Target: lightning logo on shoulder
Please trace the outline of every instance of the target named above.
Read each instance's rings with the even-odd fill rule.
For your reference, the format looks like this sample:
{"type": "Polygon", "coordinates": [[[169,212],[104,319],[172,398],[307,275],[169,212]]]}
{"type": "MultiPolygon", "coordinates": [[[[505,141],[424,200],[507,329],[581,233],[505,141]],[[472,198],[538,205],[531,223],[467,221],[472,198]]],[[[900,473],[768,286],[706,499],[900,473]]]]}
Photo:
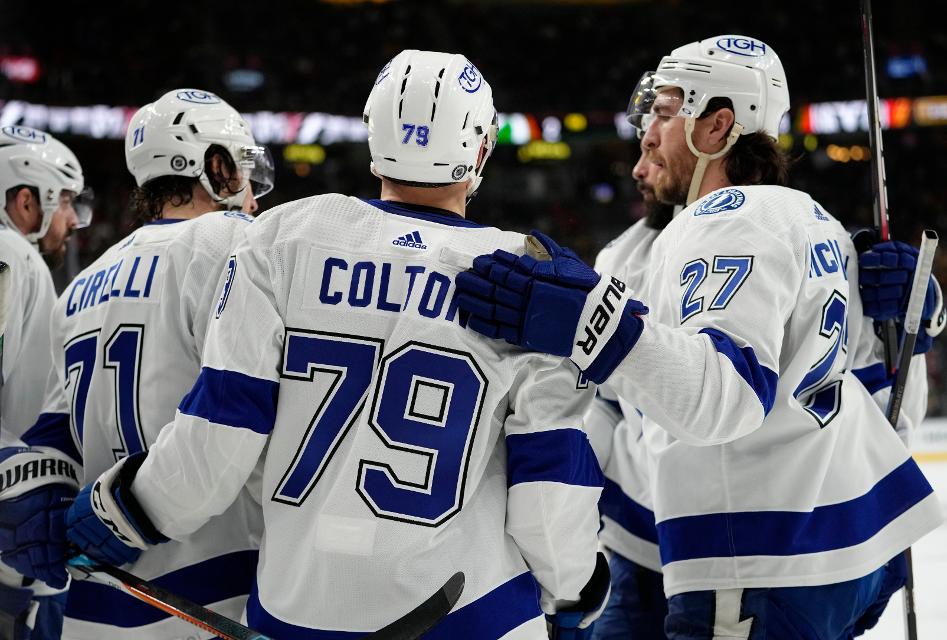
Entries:
{"type": "Polygon", "coordinates": [[[234,279],[237,266],[236,255],[231,255],[228,260],[227,269],[227,275],[220,298],[216,307],[215,318],[219,318],[221,315],[227,303],[234,279]]]}
{"type": "Polygon", "coordinates": [[[694,216],[709,215],[716,214],[725,211],[734,210],[742,206],[745,201],[745,196],[743,192],[738,189],[731,188],[720,191],[711,197],[702,201],[694,212],[694,216]]]}

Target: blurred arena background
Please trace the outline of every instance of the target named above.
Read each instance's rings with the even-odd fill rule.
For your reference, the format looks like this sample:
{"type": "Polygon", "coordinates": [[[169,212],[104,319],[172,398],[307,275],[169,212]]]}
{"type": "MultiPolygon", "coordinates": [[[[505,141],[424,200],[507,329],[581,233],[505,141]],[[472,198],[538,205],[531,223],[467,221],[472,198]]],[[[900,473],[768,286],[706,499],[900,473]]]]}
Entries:
{"type": "MultiPolygon", "coordinates": [[[[588,259],[643,212],[630,174],[639,150],[622,115],[637,78],[677,45],[726,32],[757,36],[777,50],[786,68],[792,104],[781,141],[795,159],[791,185],[809,191],[831,212],[852,228],[872,224],[865,88],[858,1],[761,3],[738,0],[718,4],[648,0],[445,0],[439,1],[275,0],[258,4],[132,0],[110,5],[75,5],[67,12],[39,1],[3,0],[0,22],[0,125],[23,124],[49,130],[75,150],[97,195],[93,225],[75,235],[67,272],[59,273],[59,285],[137,224],[125,208],[133,182],[125,167],[122,139],[134,109],[176,86],[216,91],[249,118],[257,140],[270,147],[276,160],[276,190],[260,202],[261,210],[310,194],[337,191],[363,196],[377,196],[378,182],[370,173],[361,109],[379,69],[402,48],[460,51],[471,59],[491,83],[501,118],[500,142],[469,215],[480,222],[526,231],[537,227],[568,243],[588,259]]],[[[893,235],[916,244],[924,226],[947,232],[947,28],[925,17],[930,7],[920,0],[875,3],[875,36],[893,235]]],[[[931,416],[947,416],[947,348],[942,338],[929,356],[931,416]]],[[[942,282],[947,282],[947,250],[941,250],[936,268],[942,282]]],[[[938,448],[947,451],[947,434],[938,448]]]]}

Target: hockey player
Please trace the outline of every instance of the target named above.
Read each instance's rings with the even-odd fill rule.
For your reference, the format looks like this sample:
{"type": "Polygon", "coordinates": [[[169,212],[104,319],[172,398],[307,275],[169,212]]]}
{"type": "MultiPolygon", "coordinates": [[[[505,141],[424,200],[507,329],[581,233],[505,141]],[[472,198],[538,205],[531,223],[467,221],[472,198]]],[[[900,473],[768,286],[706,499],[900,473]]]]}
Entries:
{"type": "Polygon", "coordinates": [[[497,243],[512,251],[523,250],[524,236],[478,225],[464,217],[467,199],[478,187],[498,130],[490,86],[472,63],[456,54],[405,50],[381,70],[365,108],[373,172],[382,179],[381,199],[367,201],[331,193],[298,201],[268,211],[249,227],[237,252],[209,327],[200,378],[154,447],[111,468],[83,492],[69,516],[69,536],[91,555],[113,562],[129,560],[163,537],[184,537],[233,501],[265,450],[262,487],[265,530],[255,588],[246,609],[249,625],[273,637],[333,637],[375,630],[402,616],[457,570],[466,573],[466,587],[456,608],[426,638],[546,638],[545,611],[562,637],[586,637],[607,593],[607,564],[595,556],[601,474],[581,424],[591,390],[577,387],[578,370],[566,361],[483,340],[463,328],[453,300],[452,276],[470,265],[471,256],[497,243]]]}
{"type": "Polygon", "coordinates": [[[655,241],[648,262],[648,281],[639,292],[610,275],[602,276],[539,233],[550,262],[498,252],[474,260],[475,272],[458,275],[459,306],[472,312],[469,327],[532,349],[569,356],[592,381],[607,383],[643,413],[665,590],[670,602],[664,629],[670,638],[842,638],[852,633],[885,586],[887,561],[944,520],[932,489],[852,369],[881,355],[867,319],[863,322],[855,250],[845,229],[806,194],[781,187],[787,163],[774,142],[789,100],[782,68],[774,52],[761,41],[741,36],[722,36],[684,46],[666,56],[632,105],[649,159],[659,167],[654,186],[658,199],[690,203],[655,241]]]}
{"type": "Polygon", "coordinates": [[[39,640],[60,637],[66,580],[64,575],[39,582],[22,574],[29,561],[26,551],[18,546],[18,531],[36,524],[28,519],[38,510],[59,522],[60,543],[63,535],[62,518],[78,488],[74,457],[49,448],[43,434],[29,429],[42,409],[44,388],[53,364],[50,352],[49,320],[56,297],[50,267],[61,265],[67,240],[74,230],[88,225],[91,219],[91,202],[83,194],[85,184],[80,163],[67,147],[47,133],[22,126],[10,125],[0,129],[0,240],[0,259],[9,265],[11,284],[5,301],[8,319],[2,342],[0,381],[0,559],[0,637],[39,640]],[[45,473],[24,473],[42,468],[45,473]]]}
{"type": "MultiPolygon", "coordinates": [[[[610,551],[609,561],[612,584],[609,602],[595,628],[594,637],[598,639],[662,638],[667,605],[663,590],[660,559],[650,486],[649,463],[642,434],[641,413],[606,383],[599,385],[597,395],[586,417],[587,429],[606,479],[599,506],[603,525],[599,535],[602,545],[610,551]]],[[[635,290],[642,290],[648,277],[647,265],[652,245],[660,232],[670,221],[675,207],[658,201],[654,193],[654,179],[658,169],[642,154],[631,173],[643,198],[646,215],[605,247],[596,258],[595,270],[614,274],[635,290]]]]}
{"type": "MultiPolygon", "coordinates": [[[[137,185],[131,200],[132,210],[145,224],[110,248],[74,279],[57,301],[51,317],[57,382],[49,393],[43,424],[49,432],[57,428],[80,453],[84,482],[90,481],[117,462],[151,447],[198,376],[208,321],[214,312],[219,276],[252,218],[239,210],[254,212],[257,198],[272,189],[272,164],[266,149],[256,144],[245,120],[227,103],[211,92],[178,88],[139,109],[130,122],[125,142],[127,166],[137,185]]],[[[226,615],[239,616],[251,591],[261,525],[258,503],[244,490],[230,508],[190,535],[148,551],[129,567],[130,571],[226,615]]],[[[197,636],[198,630],[113,588],[87,580],[73,581],[69,591],[63,637],[74,639],[122,638],[166,640],[197,636]]],[[[35,569],[64,575],[63,563],[35,569]]]]}

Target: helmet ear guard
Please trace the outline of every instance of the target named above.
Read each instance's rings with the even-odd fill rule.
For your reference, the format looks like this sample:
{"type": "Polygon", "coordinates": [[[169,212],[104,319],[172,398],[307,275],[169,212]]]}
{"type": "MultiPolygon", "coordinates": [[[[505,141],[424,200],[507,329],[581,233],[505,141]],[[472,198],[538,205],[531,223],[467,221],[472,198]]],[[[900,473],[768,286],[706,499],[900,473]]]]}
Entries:
{"type": "Polygon", "coordinates": [[[435,187],[466,182],[468,195],[472,195],[480,185],[484,166],[496,143],[497,133],[497,117],[490,86],[471,62],[461,55],[426,51],[406,50],[397,55],[380,72],[363,111],[363,119],[368,128],[372,173],[401,183],[435,187]]]}
{"type": "MultiPolygon", "coordinates": [[[[55,211],[60,207],[60,198],[67,194],[72,199],[79,221],[78,227],[88,226],[91,219],[91,190],[85,191],[85,183],[81,165],[73,152],[61,142],[46,132],[19,125],[10,125],[0,128],[0,197],[10,189],[19,186],[33,187],[38,194],[42,217],[38,231],[23,234],[28,241],[34,244],[48,232],[55,211]]],[[[0,220],[12,228],[16,228],[4,207],[0,205],[0,220]]]]}

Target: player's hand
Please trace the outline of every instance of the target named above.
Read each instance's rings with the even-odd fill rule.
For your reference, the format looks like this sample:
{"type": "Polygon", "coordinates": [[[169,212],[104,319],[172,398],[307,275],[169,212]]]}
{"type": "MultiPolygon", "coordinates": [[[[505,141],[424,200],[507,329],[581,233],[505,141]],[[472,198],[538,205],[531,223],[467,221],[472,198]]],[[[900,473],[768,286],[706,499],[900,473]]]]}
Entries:
{"type": "Polygon", "coordinates": [[[457,275],[458,306],[470,314],[467,326],[488,337],[504,339],[510,343],[532,350],[571,358],[595,383],[606,379],[635,343],[644,326],[639,316],[647,313],[647,307],[630,297],[625,284],[614,278],[601,276],[579,259],[571,250],[561,247],[542,233],[534,231],[533,236],[550,259],[544,260],[528,255],[518,256],[502,250],[475,258],[472,270],[457,275]]]}
{"type": "MultiPolygon", "coordinates": [[[[858,258],[860,291],[865,315],[879,321],[894,319],[903,321],[906,311],[918,255],[918,249],[905,243],[897,241],[889,241],[875,244],[867,251],[859,254],[858,258]]],[[[922,316],[923,321],[930,320],[934,313],[936,300],[936,286],[932,277],[928,284],[922,316]]]]}
{"type": "MultiPolygon", "coordinates": [[[[874,244],[867,250],[859,253],[859,288],[865,315],[877,321],[895,320],[900,323],[904,321],[917,262],[918,249],[900,241],[888,241],[874,244]]],[[[932,276],[928,283],[922,314],[922,324],[915,347],[915,353],[923,353],[930,349],[933,337],[940,333],[947,319],[944,312],[941,290],[932,276]]]]}
{"type": "Polygon", "coordinates": [[[68,578],[65,568],[66,544],[64,515],[77,493],[78,483],[74,464],[66,455],[27,447],[9,447],[0,450],[0,478],[6,478],[8,482],[0,490],[0,559],[23,576],[40,580],[54,588],[65,588],[68,578]]]}
{"type": "Polygon", "coordinates": [[[580,594],[580,601],[574,605],[559,611],[554,615],[546,615],[551,640],[583,640],[591,638],[595,621],[600,617],[608,601],[610,593],[610,573],[607,560],[602,552],[598,552],[596,566],[592,576],[580,594]]]}
{"type": "Polygon", "coordinates": [[[135,561],[148,546],[168,541],[149,520],[130,489],[135,474],[145,459],[146,453],[138,453],[122,460],[102,474],[96,481],[81,490],[66,515],[67,537],[85,554],[97,561],[118,566],[135,561]]]}

